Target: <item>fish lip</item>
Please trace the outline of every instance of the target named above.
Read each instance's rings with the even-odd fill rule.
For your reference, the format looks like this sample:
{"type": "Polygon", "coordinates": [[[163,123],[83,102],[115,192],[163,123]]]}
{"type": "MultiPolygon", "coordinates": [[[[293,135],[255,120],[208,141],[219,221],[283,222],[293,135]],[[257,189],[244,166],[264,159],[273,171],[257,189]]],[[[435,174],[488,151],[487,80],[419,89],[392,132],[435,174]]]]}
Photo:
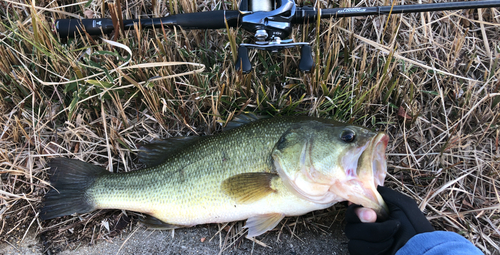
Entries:
{"type": "MultiPolygon", "coordinates": [[[[374,172],[374,185],[377,190],[377,186],[383,186],[387,173],[387,166],[386,151],[388,144],[389,140],[389,136],[384,133],[379,133],[374,139],[375,144],[373,152],[373,159],[375,159],[372,164],[374,164],[373,168],[374,172]]],[[[389,210],[387,205],[376,189],[375,191],[378,197],[380,204],[380,208],[377,212],[377,221],[383,221],[389,218],[389,210]]]]}
{"type": "Polygon", "coordinates": [[[385,202],[377,190],[377,186],[383,186],[385,178],[387,174],[387,168],[386,151],[388,144],[389,140],[389,136],[383,132],[379,132],[369,143],[369,145],[364,153],[369,153],[371,156],[369,160],[372,162],[371,166],[373,181],[373,187],[368,187],[367,193],[371,196],[370,200],[374,203],[373,206],[375,211],[377,215],[377,220],[384,220],[388,218],[389,212],[388,208],[385,202]]]}
{"type": "Polygon", "coordinates": [[[371,156],[372,164],[372,169],[374,177],[374,183],[375,187],[384,185],[384,182],[387,172],[386,147],[387,148],[389,140],[389,136],[386,134],[381,132],[375,136],[371,142],[374,144],[372,148],[372,158],[371,156]]]}

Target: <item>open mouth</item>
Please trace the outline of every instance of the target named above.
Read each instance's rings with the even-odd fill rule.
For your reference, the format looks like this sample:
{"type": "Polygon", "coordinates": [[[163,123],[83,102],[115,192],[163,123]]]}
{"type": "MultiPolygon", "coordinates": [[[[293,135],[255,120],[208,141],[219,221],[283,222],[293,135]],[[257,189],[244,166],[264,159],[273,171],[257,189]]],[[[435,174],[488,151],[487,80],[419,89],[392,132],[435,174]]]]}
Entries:
{"type": "Polygon", "coordinates": [[[354,179],[364,178],[363,179],[373,178],[375,188],[379,185],[383,186],[384,180],[386,176],[387,169],[385,151],[388,144],[389,138],[385,133],[379,133],[364,145],[358,148],[353,152],[342,156],[342,165],[346,175],[347,181],[354,179]]]}
{"type": "Polygon", "coordinates": [[[388,144],[389,138],[385,133],[379,133],[363,146],[359,148],[344,161],[345,179],[336,181],[330,188],[331,193],[341,194],[343,198],[353,203],[375,210],[379,219],[387,217],[388,211],[387,206],[377,190],[377,185],[383,185],[387,172],[387,167],[385,151],[388,144]]]}

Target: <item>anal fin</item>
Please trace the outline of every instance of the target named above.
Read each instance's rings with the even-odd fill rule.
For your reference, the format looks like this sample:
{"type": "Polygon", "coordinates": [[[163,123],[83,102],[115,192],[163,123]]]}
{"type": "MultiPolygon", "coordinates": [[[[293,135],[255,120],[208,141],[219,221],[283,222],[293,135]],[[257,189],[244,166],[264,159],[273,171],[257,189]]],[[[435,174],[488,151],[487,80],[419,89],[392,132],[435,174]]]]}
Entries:
{"type": "Polygon", "coordinates": [[[244,228],[248,228],[248,232],[247,237],[249,238],[253,237],[258,236],[270,230],[271,230],[278,225],[281,220],[285,217],[285,215],[280,213],[272,213],[270,214],[264,214],[255,216],[248,218],[244,227],[244,228]]]}
{"type": "Polygon", "coordinates": [[[257,201],[261,199],[271,193],[276,192],[272,187],[272,182],[273,178],[277,178],[279,176],[277,174],[269,173],[261,173],[245,173],[236,175],[226,179],[221,185],[222,190],[228,195],[234,199],[239,203],[249,203],[257,201]]]}
{"type": "Polygon", "coordinates": [[[146,215],[144,219],[140,219],[139,221],[149,228],[151,229],[162,230],[170,230],[179,228],[192,227],[190,226],[181,225],[171,224],[167,223],[160,220],[155,217],[148,215],[146,215]]]}

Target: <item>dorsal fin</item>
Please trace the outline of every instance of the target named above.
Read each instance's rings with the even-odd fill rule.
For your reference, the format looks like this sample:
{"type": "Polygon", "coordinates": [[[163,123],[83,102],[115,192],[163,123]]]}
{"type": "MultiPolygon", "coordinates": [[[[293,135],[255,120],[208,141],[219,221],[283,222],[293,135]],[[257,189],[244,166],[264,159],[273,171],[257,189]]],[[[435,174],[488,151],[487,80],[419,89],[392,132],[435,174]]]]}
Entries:
{"type": "Polygon", "coordinates": [[[269,118],[266,116],[259,116],[253,113],[243,113],[245,114],[241,114],[235,117],[229,122],[227,124],[224,128],[224,131],[230,130],[240,126],[245,125],[252,122],[256,121],[260,119],[269,118]]]}
{"type": "Polygon", "coordinates": [[[148,167],[156,166],[161,164],[165,161],[168,156],[181,149],[191,145],[201,140],[204,137],[196,136],[191,136],[187,137],[177,137],[169,138],[164,140],[160,140],[154,141],[148,144],[140,145],[139,150],[138,157],[140,162],[144,164],[148,167]]]}

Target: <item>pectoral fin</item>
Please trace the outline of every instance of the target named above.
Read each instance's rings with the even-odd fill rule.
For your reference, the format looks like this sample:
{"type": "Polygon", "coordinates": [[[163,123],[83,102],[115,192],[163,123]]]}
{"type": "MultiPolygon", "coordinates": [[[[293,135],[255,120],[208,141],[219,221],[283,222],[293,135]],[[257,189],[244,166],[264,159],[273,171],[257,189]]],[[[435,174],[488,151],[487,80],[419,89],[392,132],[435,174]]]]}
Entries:
{"type": "Polygon", "coordinates": [[[276,191],[272,188],[272,179],[278,177],[278,174],[266,173],[243,173],[231,177],[223,181],[221,185],[222,190],[228,195],[234,199],[239,203],[249,203],[257,201],[261,199],[271,193],[276,191]]]}
{"type": "Polygon", "coordinates": [[[146,226],[151,229],[162,230],[168,230],[180,228],[191,227],[189,226],[179,225],[171,224],[164,222],[152,216],[148,215],[146,215],[144,219],[140,219],[140,222],[144,224],[146,226]]]}
{"type": "Polygon", "coordinates": [[[246,226],[245,224],[244,228],[248,228],[248,232],[247,237],[249,238],[253,237],[258,236],[272,229],[277,226],[280,221],[285,217],[284,214],[277,213],[273,213],[271,214],[267,214],[259,215],[249,218],[246,222],[246,226]]]}

